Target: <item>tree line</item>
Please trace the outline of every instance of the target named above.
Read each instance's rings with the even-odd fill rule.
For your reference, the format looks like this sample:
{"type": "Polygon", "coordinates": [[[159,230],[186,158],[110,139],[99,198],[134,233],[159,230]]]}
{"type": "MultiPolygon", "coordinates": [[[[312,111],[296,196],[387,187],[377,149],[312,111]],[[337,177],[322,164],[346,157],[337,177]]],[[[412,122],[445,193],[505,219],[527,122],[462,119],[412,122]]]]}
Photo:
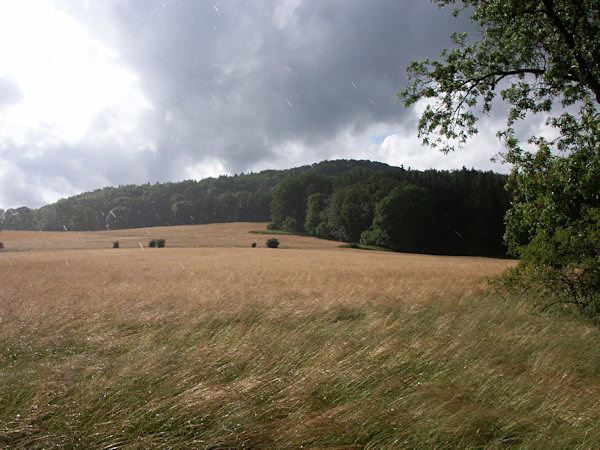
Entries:
{"type": "Polygon", "coordinates": [[[496,173],[464,169],[459,171],[415,171],[398,168],[392,171],[378,173],[359,167],[337,176],[325,176],[309,172],[281,181],[273,190],[271,205],[272,227],[335,240],[385,247],[396,251],[440,254],[501,256],[506,252],[502,239],[504,231],[503,217],[511,199],[504,189],[506,177],[496,173]]]}
{"type": "Polygon", "coordinates": [[[254,173],[175,183],[132,185],[100,189],[65,199],[38,209],[18,208],[0,212],[0,226],[5,229],[61,231],[68,230],[86,231],[143,227],[242,221],[271,222],[275,228],[336,240],[376,245],[400,251],[446,254],[499,255],[506,253],[502,241],[504,212],[508,209],[509,198],[504,188],[507,176],[465,169],[458,171],[417,171],[370,161],[336,160],[285,170],[270,170],[254,173]]]}

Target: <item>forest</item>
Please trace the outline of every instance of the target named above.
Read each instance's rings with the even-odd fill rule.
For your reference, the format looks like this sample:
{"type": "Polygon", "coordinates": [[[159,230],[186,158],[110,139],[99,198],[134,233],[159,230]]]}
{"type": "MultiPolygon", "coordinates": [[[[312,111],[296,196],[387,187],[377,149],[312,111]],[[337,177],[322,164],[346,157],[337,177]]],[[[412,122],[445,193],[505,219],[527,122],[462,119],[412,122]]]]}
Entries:
{"type": "Polygon", "coordinates": [[[504,189],[508,179],[505,175],[466,169],[451,171],[418,171],[371,161],[335,160],[284,170],[274,170],[184,182],[108,187],[77,195],[37,209],[22,207],[0,212],[0,229],[55,231],[81,231],[242,221],[271,222],[270,228],[347,242],[378,246],[397,251],[437,254],[501,256],[507,252],[503,243],[504,215],[510,205],[510,194],[504,189]]]}

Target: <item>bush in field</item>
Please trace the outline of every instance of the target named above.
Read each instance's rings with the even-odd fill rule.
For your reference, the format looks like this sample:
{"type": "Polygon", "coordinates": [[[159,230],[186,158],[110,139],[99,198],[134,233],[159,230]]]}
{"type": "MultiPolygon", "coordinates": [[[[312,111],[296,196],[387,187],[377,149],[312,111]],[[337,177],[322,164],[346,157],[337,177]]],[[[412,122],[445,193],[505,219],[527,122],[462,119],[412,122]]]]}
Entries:
{"type": "Polygon", "coordinates": [[[114,241],[113,244],[113,248],[119,248],[119,241],[114,241]]]}
{"type": "Polygon", "coordinates": [[[251,248],[255,248],[257,245],[257,244],[255,241],[254,244],[253,242],[251,246],[253,247],[251,248]]]}
{"type": "Polygon", "coordinates": [[[156,246],[159,248],[163,248],[165,247],[166,243],[165,239],[158,239],[156,242],[156,246]]]}
{"type": "Polygon", "coordinates": [[[280,242],[278,239],[274,238],[271,238],[266,241],[267,248],[278,248],[279,244],[280,246],[280,242]]]}
{"type": "Polygon", "coordinates": [[[3,249],[4,247],[3,243],[1,241],[0,243],[0,249],[3,249]]]}
{"type": "Polygon", "coordinates": [[[153,239],[151,241],[150,239],[148,246],[152,248],[156,247],[157,245],[157,241],[153,239]]]}

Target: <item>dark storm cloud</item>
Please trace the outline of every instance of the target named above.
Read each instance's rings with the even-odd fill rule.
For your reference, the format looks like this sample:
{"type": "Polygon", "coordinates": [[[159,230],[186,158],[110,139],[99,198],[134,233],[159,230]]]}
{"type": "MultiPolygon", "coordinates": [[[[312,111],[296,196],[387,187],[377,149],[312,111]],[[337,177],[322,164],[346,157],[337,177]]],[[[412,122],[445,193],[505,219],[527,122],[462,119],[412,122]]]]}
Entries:
{"type": "MultiPolygon", "coordinates": [[[[144,90],[156,108],[152,128],[156,135],[159,155],[152,173],[170,178],[181,172],[180,161],[217,158],[232,172],[265,165],[289,142],[297,142],[309,147],[334,140],[339,133],[361,132],[375,123],[389,123],[398,130],[405,114],[396,94],[404,85],[406,64],[412,59],[437,53],[457,24],[450,19],[448,11],[441,13],[430,2],[366,1],[315,1],[293,4],[278,1],[268,2],[118,2],[113,11],[121,36],[121,49],[125,58],[142,77],[144,90]]],[[[323,160],[340,149],[331,148],[330,153],[320,155],[323,160]]]]}
{"type": "MultiPolygon", "coordinates": [[[[414,137],[416,126],[414,112],[406,111],[396,96],[406,83],[405,67],[411,59],[434,58],[449,44],[452,31],[465,29],[469,25],[465,18],[453,20],[448,9],[439,11],[432,2],[421,0],[305,0],[228,1],[164,0],[79,2],[60,0],[55,4],[72,16],[96,38],[118,53],[119,61],[137,74],[142,92],[153,106],[136,120],[135,139],[119,138],[116,123],[121,119],[117,112],[101,110],[83,139],[77,143],[48,142],[41,152],[32,152],[22,145],[1,148],[0,172],[15,174],[11,185],[4,176],[0,205],[41,206],[42,191],[68,195],[109,185],[150,182],[177,181],[201,174],[219,175],[215,170],[233,173],[294,166],[337,157],[378,159],[380,155],[360,154],[367,146],[393,132],[414,137]]],[[[20,95],[16,84],[0,78],[0,104],[18,101],[20,95]]]]}

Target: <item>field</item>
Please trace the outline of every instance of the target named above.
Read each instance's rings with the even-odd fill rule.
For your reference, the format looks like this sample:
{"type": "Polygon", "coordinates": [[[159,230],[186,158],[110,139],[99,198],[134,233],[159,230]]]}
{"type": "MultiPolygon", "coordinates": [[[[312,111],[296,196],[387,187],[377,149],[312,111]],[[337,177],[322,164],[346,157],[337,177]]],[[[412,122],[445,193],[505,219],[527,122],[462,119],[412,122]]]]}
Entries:
{"type": "Polygon", "coordinates": [[[482,258],[425,256],[338,248],[339,243],[297,236],[279,236],[281,249],[265,249],[266,236],[247,233],[266,225],[245,223],[79,233],[0,232],[5,248],[0,254],[0,447],[13,448],[290,448],[567,447],[592,448],[600,445],[600,330],[578,318],[540,314],[522,299],[488,292],[484,277],[499,274],[515,262],[482,258]],[[151,238],[166,238],[167,248],[146,248],[151,238]],[[111,248],[117,239],[121,248],[111,248]]]}

